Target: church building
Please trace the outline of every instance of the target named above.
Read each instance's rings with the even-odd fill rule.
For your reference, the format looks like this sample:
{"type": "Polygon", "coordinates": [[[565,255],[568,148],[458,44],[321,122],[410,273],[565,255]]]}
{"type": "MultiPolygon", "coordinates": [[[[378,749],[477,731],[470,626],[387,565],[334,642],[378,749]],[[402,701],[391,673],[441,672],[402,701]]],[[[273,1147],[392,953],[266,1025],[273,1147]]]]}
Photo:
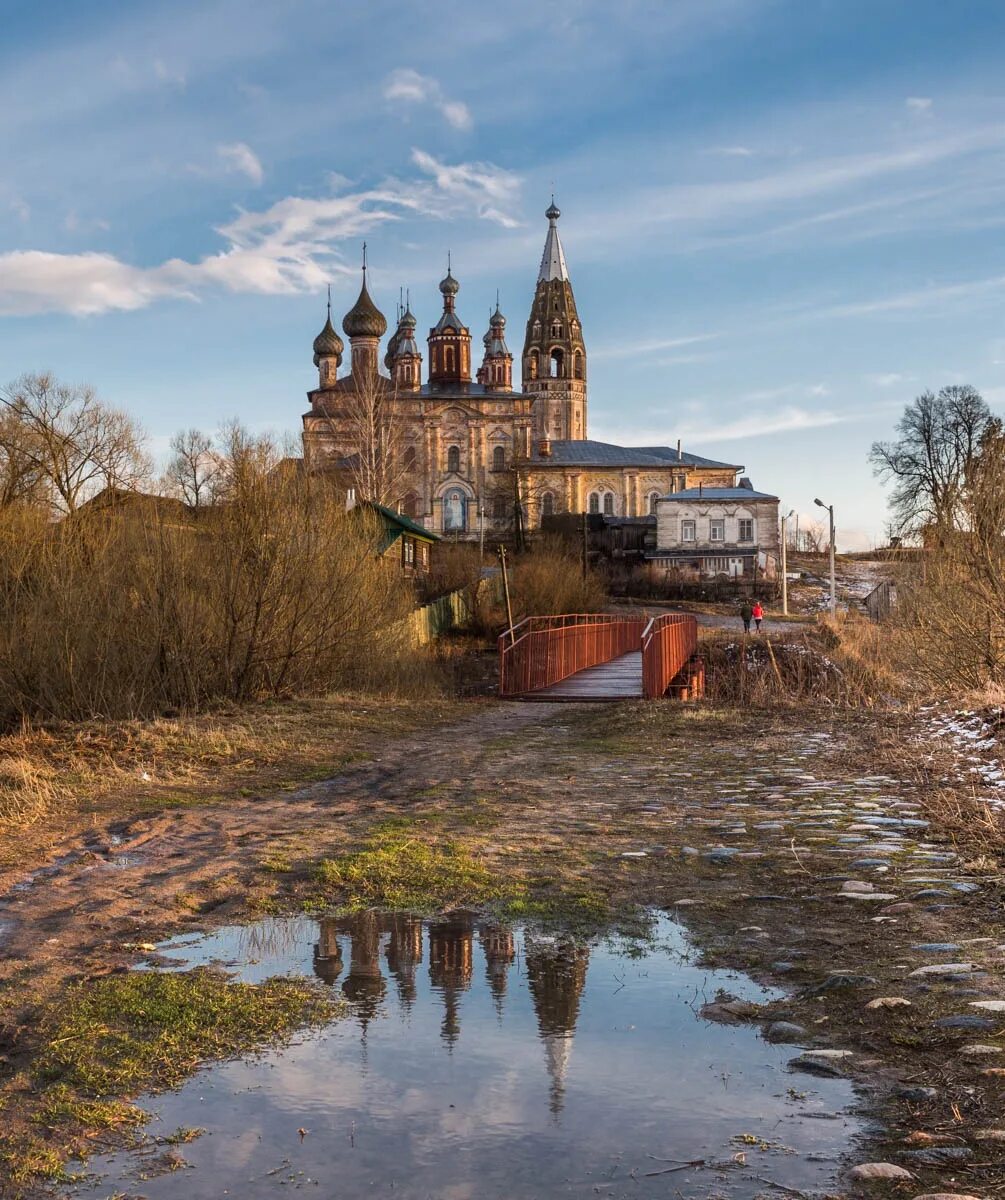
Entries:
{"type": "Polygon", "coordinates": [[[310,409],[303,417],[304,460],[308,469],[336,471],[361,499],[384,503],[439,534],[476,539],[481,531],[502,536],[519,521],[532,530],[548,515],[585,512],[626,517],[654,514],[658,497],[694,487],[733,487],[744,467],[697,456],[677,446],[626,447],[588,439],[587,351],[558,226],[560,212],[553,201],[545,213],[548,225],[534,296],[525,329],[519,388],[513,381],[513,357],[506,340],[506,321],[497,302],[482,340],[482,360],[472,376],[472,336],[456,309],[460,285],[450,266],[439,286],[443,311],[427,336],[428,373],[425,381],[416,320],[409,301],[402,305],[381,363],[380,344],[389,326],[368,292],[364,255],[362,291],[341,324],[350,344],[349,372],[342,373],[345,344],[328,318],[313,347],[319,385],[308,393],[310,409]]]}

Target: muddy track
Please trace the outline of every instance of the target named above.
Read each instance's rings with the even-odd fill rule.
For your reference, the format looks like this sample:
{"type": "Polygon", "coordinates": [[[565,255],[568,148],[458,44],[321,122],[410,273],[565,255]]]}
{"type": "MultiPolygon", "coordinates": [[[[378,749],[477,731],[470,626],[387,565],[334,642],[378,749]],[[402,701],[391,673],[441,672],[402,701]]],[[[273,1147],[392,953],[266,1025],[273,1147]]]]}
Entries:
{"type": "Polygon", "coordinates": [[[484,705],[469,719],[390,744],[374,759],[295,792],[153,815],[93,833],[34,878],[6,887],[0,911],[0,969],[14,996],[43,995],[62,980],[126,968],[140,957],[134,943],[243,918],[251,890],[266,888],[295,906],[296,887],[262,875],[261,859],[278,851],[302,863],[359,838],[385,818],[418,822],[419,836],[450,837],[472,848],[501,880],[519,875],[545,891],[558,880],[619,905],[635,902],[662,907],[686,921],[711,965],[735,967],[791,990],[785,1017],[799,1025],[812,1070],[839,1072],[862,1085],[870,1112],[885,1122],[870,1150],[911,1171],[920,1190],[987,1194],[1005,1185],[1005,1168],[993,1146],[1005,1138],[999,1114],[1005,1097],[1005,1025],[993,1002],[1005,1000],[1005,936],[994,864],[968,867],[928,820],[909,762],[877,767],[874,746],[888,716],[813,712],[766,714],[646,706],[510,705],[484,705]],[[893,996],[902,1004],[871,1004],[893,996]]]}

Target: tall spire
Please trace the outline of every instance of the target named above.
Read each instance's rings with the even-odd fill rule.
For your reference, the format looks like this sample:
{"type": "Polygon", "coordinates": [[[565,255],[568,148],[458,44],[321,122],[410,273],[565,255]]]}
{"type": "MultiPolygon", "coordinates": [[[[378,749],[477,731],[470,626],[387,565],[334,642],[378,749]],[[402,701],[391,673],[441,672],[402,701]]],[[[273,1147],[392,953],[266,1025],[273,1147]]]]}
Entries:
{"type": "Polygon", "coordinates": [[[538,278],[538,283],[554,280],[568,281],[569,276],[562,245],[556,222],[561,214],[552,197],[552,201],[545,214],[549,222],[538,278]]]}

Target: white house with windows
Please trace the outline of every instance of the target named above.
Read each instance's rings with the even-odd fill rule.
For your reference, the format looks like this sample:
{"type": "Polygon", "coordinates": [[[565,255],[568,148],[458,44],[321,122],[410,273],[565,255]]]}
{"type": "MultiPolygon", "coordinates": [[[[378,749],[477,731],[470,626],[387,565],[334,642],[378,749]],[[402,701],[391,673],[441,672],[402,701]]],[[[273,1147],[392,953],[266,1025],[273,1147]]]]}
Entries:
{"type": "Polygon", "coordinates": [[[707,577],[755,578],[774,579],[777,574],[780,551],[778,512],[779,497],[755,491],[749,479],[743,477],[737,487],[696,487],[662,496],[656,502],[656,549],[647,556],[649,561],[707,577]]]}

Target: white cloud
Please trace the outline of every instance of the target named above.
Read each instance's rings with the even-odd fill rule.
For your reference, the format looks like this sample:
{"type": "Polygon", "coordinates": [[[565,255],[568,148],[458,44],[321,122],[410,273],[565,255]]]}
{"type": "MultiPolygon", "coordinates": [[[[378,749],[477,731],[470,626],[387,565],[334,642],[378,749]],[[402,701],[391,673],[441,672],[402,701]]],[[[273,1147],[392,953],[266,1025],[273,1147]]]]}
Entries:
{"type": "Polygon", "coordinates": [[[240,142],[226,144],[217,146],[217,153],[226,165],[228,171],[244,174],[255,186],[260,186],[264,177],[264,170],[259,159],[246,143],[240,142]]]}
{"type": "Polygon", "coordinates": [[[411,215],[432,219],[472,214],[511,227],[517,223],[506,211],[517,201],[520,181],[514,174],[485,163],[448,165],[417,149],[412,155],[423,176],[407,180],[391,178],[377,187],[331,194],[318,198],[289,196],[261,211],[244,211],[216,230],[225,243],[221,251],[193,262],[175,258],[151,267],[135,267],[107,253],[57,254],[34,250],[0,253],[0,315],[29,315],[54,311],[85,315],[142,308],[162,297],[197,298],[208,289],[221,288],[240,293],[281,294],[320,289],[333,275],[345,272],[340,245],[383,224],[411,215]]]}
{"type": "Polygon", "coordinates": [[[153,60],[153,70],[156,80],[182,89],[186,86],[187,80],[185,73],[181,69],[169,67],[161,58],[153,60]]]}
{"type": "Polygon", "coordinates": [[[724,424],[689,427],[685,426],[680,431],[681,437],[690,442],[713,442],[738,440],[789,432],[803,431],[837,424],[848,418],[831,412],[813,412],[795,407],[786,407],[773,412],[754,413],[724,424]]]}
{"type": "Polygon", "coordinates": [[[412,161],[422,171],[433,178],[438,189],[445,195],[463,203],[470,203],[481,217],[497,222],[506,228],[516,228],[520,223],[507,209],[511,207],[520,187],[520,176],[488,163],[463,163],[449,166],[421,149],[412,149],[412,161]]]}
{"type": "Polygon", "coordinates": [[[887,372],[883,373],[870,374],[865,377],[867,381],[875,386],[882,388],[888,388],[896,386],[909,380],[909,376],[896,372],[887,372]]]}
{"type": "Polygon", "coordinates": [[[14,196],[9,200],[9,207],[15,214],[22,223],[26,223],[31,217],[31,210],[29,205],[22,197],[14,196]]]}
{"type": "Polygon", "coordinates": [[[741,145],[728,145],[722,146],[712,147],[702,152],[707,155],[748,158],[753,156],[754,152],[751,148],[741,145]]]}
{"type": "Polygon", "coordinates": [[[459,130],[470,130],[474,123],[467,105],[460,101],[448,99],[439,82],[435,79],[408,68],[394,70],[384,81],[383,94],[385,99],[402,108],[411,106],[429,104],[436,108],[452,127],[459,130]]]}
{"type": "Polygon", "coordinates": [[[709,341],[719,337],[717,333],[702,334],[666,339],[646,339],[619,343],[607,346],[601,346],[591,350],[590,356],[593,361],[600,360],[644,356],[663,351],[676,349],[709,341]]]}
{"type": "Polygon", "coordinates": [[[928,97],[917,97],[915,96],[906,98],[905,104],[908,109],[917,113],[927,113],[931,111],[933,104],[932,98],[928,97]]]}

